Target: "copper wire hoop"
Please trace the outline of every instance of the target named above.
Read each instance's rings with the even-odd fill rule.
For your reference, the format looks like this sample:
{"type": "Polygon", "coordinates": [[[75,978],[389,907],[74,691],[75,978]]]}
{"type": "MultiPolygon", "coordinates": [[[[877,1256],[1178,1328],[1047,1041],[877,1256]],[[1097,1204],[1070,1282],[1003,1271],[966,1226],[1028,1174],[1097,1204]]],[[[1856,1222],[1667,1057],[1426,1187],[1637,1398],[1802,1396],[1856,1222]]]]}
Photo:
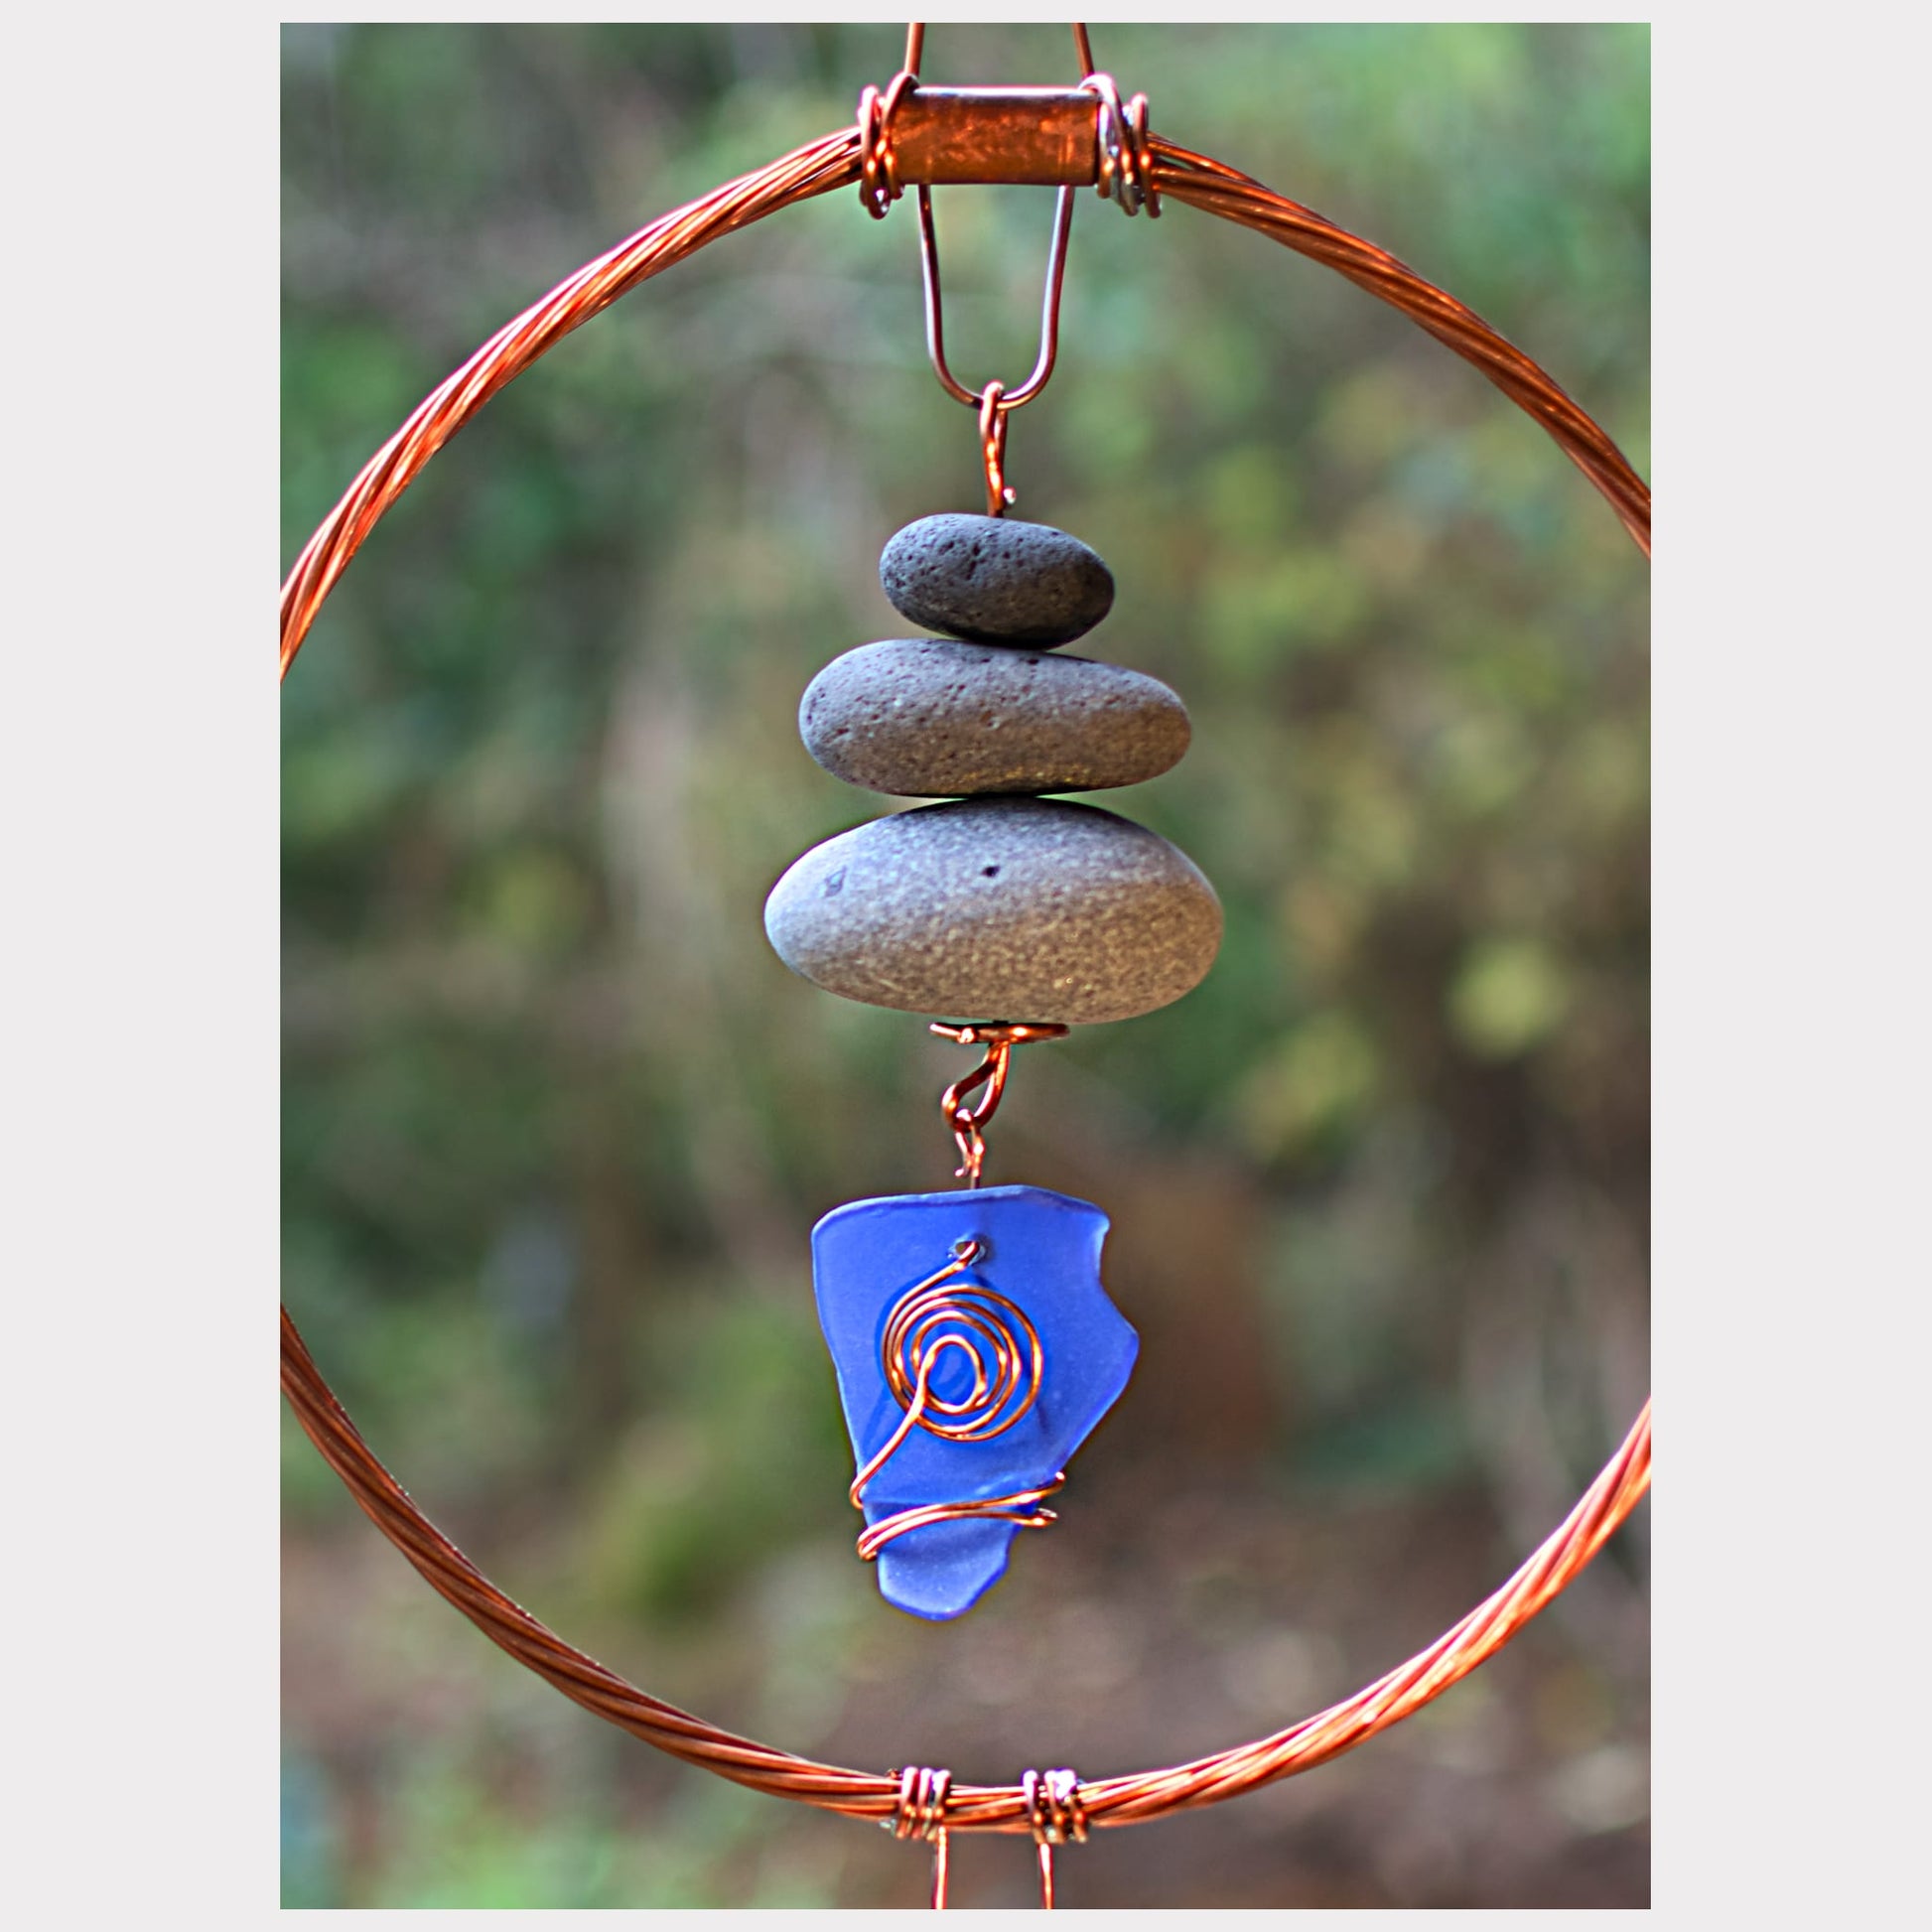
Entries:
{"type": "MultiPolygon", "coordinates": [[[[564,337],[639,283],[722,236],[788,206],[860,181],[861,131],[849,125],[664,215],[581,269],[498,332],[428,396],[371,459],[306,544],[281,592],[281,664],[285,675],[331,589],[377,522],[447,440],[493,395],[564,337]]],[[[365,1513],[440,1593],[503,1649],[578,1704],[671,1755],[757,1790],[890,1825],[901,1815],[901,1777],[822,1764],[725,1731],[646,1693],[568,1644],[494,1587],[430,1521],[364,1443],[282,1310],[282,1387],[301,1425],[365,1513]]],[[[1628,1435],[1563,1523],[1500,1588],[1425,1649],[1344,1701],[1274,1733],[1191,1762],[1078,1785],[1084,1821],[1094,1829],[1124,1826],[1224,1800],[1336,1757],[1421,1709],[1495,1653],[1577,1577],[1649,1490],[1651,1406],[1647,1400],[1628,1435]]],[[[1467,309],[1385,251],[1220,163],[1151,136],[1147,189],[1252,228],[1335,270],[1402,312],[1471,364],[1544,427],[1614,510],[1647,557],[1650,545],[1650,491],[1603,430],[1543,370],[1467,309]]],[[[1037,1788],[953,1786],[942,1800],[945,1830],[1035,1834],[1038,1825],[1037,1788]]]]}

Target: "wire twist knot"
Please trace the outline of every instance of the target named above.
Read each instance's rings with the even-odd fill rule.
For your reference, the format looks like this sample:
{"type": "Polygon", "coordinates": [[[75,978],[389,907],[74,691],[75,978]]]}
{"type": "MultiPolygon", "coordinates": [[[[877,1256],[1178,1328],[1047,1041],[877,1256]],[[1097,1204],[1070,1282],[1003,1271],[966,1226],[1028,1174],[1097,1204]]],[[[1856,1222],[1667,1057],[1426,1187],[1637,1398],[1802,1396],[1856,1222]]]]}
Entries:
{"type": "Polygon", "coordinates": [[[948,1769],[910,1766],[899,1773],[899,1786],[893,1819],[886,1821],[896,1839],[934,1842],[947,1832],[946,1812],[952,1775],[948,1769]]]}
{"type": "Polygon", "coordinates": [[[1115,201],[1130,217],[1145,208],[1152,219],[1160,216],[1160,199],[1154,188],[1148,97],[1143,93],[1124,103],[1116,80],[1106,72],[1088,72],[1080,84],[1099,96],[1097,136],[1098,152],[1097,192],[1101,198],[1115,201]]]}
{"type": "Polygon", "coordinates": [[[903,195],[892,132],[893,117],[905,94],[917,86],[917,74],[909,67],[897,73],[883,94],[877,86],[868,84],[861,93],[858,112],[861,167],[860,195],[862,204],[873,218],[884,218],[893,203],[903,195]]]}
{"type": "Polygon", "coordinates": [[[898,1790],[893,1818],[882,1821],[898,1840],[920,1839],[932,1845],[934,1855],[931,1905],[934,1910],[946,1907],[949,1838],[946,1812],[952,1775],[948,1769],[910,1766],[899,1773],[898,1790]]]}
{"type": "Polygon", "coordinates": [[[1022,1780],[1023,1797],[1028,1809],[1028,1823],[1036,1843],[1045,1848],[1067,1843],[1084,1843],[1088,1837],[1088,1826],[1076,1773],[1067,1767],[1042,1773],[1027,1770],[1022,1780]]]}
{"type": "Polygon", "coordinates": [[[1054,1908],[1054,1847],[1068,1843],[1085,1843],[1089,1832],[1077,1776],[1070,1768],[1060,1768],[1043,1773],[1029,1769],[1023,1776],[1021,1787],[1029,1827],[1036,1844],[1042,1909],[1054,1908]]]}

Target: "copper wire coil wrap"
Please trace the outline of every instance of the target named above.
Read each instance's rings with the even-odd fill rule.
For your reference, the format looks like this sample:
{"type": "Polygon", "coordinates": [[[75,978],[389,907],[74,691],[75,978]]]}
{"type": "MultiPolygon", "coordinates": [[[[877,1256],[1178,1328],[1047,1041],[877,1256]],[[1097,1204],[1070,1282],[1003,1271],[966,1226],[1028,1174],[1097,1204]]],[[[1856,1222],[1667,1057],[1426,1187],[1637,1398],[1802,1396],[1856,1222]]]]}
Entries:
{"type": "Polygon", "coordinates": [[[1097,192],[1102,199],[1113,200],[1130,217],[1145,208],[1151,219],[1160,215],[1160,202],[1154,179],[1148,97],[1141,93],[1124,103],[1112,74],[1089,71],[1081,84],[1099,97],[1097,192]]]}
{"type": "Polygon", "coordinates": [[[883,219],[903,191],[899,176],[897,151],[892,135],[892,120],[903,96],[917,84],[915,71],[901,69],[883,95],[876,86],[869,85],[862,91],[858,112],[861,201],[869,215],[883,219]]]}
{"type": "Polygon", "coordinates": [[[929,1905],[936,1910],[947,1907],[949,1837],[947,1808],[952,1775],[948,1769],[911,1766],[899,1774],[898,1801],[890,1824],[896,1839],[921,1839],[933,1847],[933,1864],[929,1905]]]}
{"type": "MultiPolygon", "coordinates": [[[[1025,1311],[1008,1298],[978,1283],[948,1287],[985,1252],[978,1241],[961,1242],[950,1265],[905,1292],[891,1310],[882,1337],[881,1363],[890,1390],[903,1413],[899,1425],[855,1476],[848,1497],[862,1511],[864,1494],[916,1426],[943,1440],[964,1444],[990,1441],[1014,1426],[1035,1407],[1043,1380],[1044,1357],[1037,1333],[1025,1311]],[[931,1388],[939,1362],[948,1353],[965,1356],[972,1380],[964,1395],[942,1398],[931,1388]]],[[[1038,1506],[1065,1483],[1063,1471],[1044,1484],[998,1497],[918,1504],[867,1526],[856,1543],[860,1558],[871,1562],[888,1543],[920,1527],[971,1518],[1001,1518],[1024,1528],[1045,1528],[1056,1520],[1054,1512],[1038,1506]]]]}
{"type": "MultiPolygon", "coordinates": [[[[575,273],[497,333],[426,398],[371,459],[307,542],[282,590],[281,662],[285,674],[336,581],[380,519],[441,447],[494,394],[569,333],[640,283],[723,235],[805,199],[854,185],[861,177],[859,130],[849,125],[663,216],[575,273]]],[[[363,1441],[316,1366],[285,1308],[282,1316],[282,1387],[303,1428],[363,1510],[433,1587],[509,1654],[583,1707],[679,1759],[768,1794],[891,1824],[900,1807],[900,1778],[815,1762],[726,1731],[648,1694],[570,1645],[501,1592],[430,1522],[363,1441]]],[[[1626,1438],[1568,1516],[1505,1585],[1425,1649],[1340,1703],[1268,1735],[1190,1762],[1080,1785],[1085,1818],[1093,1829],[1138,1824],[1175,1811],[1219,1802],[1332,1759],[1420,1710],[1494,1654],[1572,1583],[1649,1490],[1652,1407],[1647,1401],[1626,1438]]],[[[1468,310],[1389,254],[1222,164],[1150,136],[1149,188],[1260,232],[1337,271],[1406,315],[1473,365],[1545,429],[1609,503],[1647,556],[1650,543],[1650,493],[1608,436],[1540,368],[1468,310]]],[[[944,1801],[946,1829],[1032,1835],[1035,1812],[1022,1785],[953,1786],[944,1801]]]]}
{"type": "Polygon", "coordinates": [[[1028,1807],[1029,1825],[1036,1845],[1042,1908],[1053,1909],[1055,1901],[1054,1848],[1069,1843],[1085,1843],[1089,1834],[1079,1779],[1071,1769],[1063,1768],[1041,1773],[1031,1769],[1023,1775],[1021,1788],[1028,1807]]]}
{"type": "Polygon", "coordinates": [[[898,1796],[894,1818],[890,1822],[895,1836],[902,1840],[914,1838],[931,1841],[943,1835],[947,1826],[946,1808],[951,1780],[951,1771],[942,1768],[908,1767],[899,1774],[898,1796]]]}

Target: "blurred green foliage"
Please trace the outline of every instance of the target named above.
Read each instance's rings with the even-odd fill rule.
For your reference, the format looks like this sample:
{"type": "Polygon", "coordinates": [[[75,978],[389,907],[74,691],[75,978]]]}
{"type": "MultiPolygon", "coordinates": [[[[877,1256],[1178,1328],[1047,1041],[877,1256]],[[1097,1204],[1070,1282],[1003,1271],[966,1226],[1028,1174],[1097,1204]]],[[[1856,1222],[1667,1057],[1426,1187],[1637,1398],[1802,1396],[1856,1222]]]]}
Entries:
{"type": "MultiPolygon", "coordinates": [[[[286,688],[285,1299],[363,1429],[440,1516],[525,1558],[557,1622],[639,1631],[702,1682],[729,1637],[744,1723],[811,1686],[860,1685],[885,1618],[849,1552],[848,1459],[809,1304],[805,1230],[840,1199],[948,1184],[935,1094],[965,1063],[909,1018],[847,1006],[788,976],[762,939],[762,895],[805,846],[881,808],[817,770],[795,740],[797,694],[831,655],[902,627],[877,589],[877,550],[902,521],[979,501],[973,424],[926,372],[910,212],[874,223],[842,193],[731,238],[619,304],[498,397],[410,490],[342,582],[286,688]],[[812,1599],[827,1607],[802,1664],[778,1640],[812,1599]]],[[[1615,519],[1531,421],[1416,329],[1319,267],[1182,207],[1132,223],[1086,195],[1076,209],[1059,370],[1011,435],[1019,513],[1073,529],[1113,564],[1119,604],[1088,649],[1166,678],[1191,709],[1193,753],[1156,786],[1104,799],[1179,842],[1217,883],[1229,916],[1216,970],[1177,1007],[1029,1055],[1001,1121],[992,1168],[1144,1215],[1108,1252],[1150,1341],[1137,1390],[1195,1360],[1200,1380],[1096,1444],[1153,1496],[1196,1465],[1321,1509],[1320,1494],[1488,1495],[1501,1559],[1603,1451],[1642,1385],[1646,1132],[1647,577],[1615,519]],[[1237,1337],[1157,1348],[1166,1308],[1237,1337]]],[[[859,86],[897,66],[893,27],[285,27],[284,559],[412,405],[500,322],[652,215],[848,119],[859,86]]],[[[1097,29],[1102,62],[1152,97],[1157,124],[1392,248],[1533,352],[1648,470],[1648,33],[1641,26],[1097,29]]],[[[810,1845],[745,1876],[754,1801],[685,1778],[657,1798],[650,1859],[611,1811],[489,1797],[433,1748],[373,1839],[329,1824],[324,1747],[294,1729],[288,1903],[854,1903],[810,1845]]],[[[972,381],[1029,365],[1049,198],[1014,189],[938,194],[953,363],[972,381]]],[[[935,27],[928,73],[1014,82],[1072,71],[1062,30],[935,27]]],[[[295,1539],[350,1534],[348,1503],[291,1428],[287,1511],[295,1539]]]]}

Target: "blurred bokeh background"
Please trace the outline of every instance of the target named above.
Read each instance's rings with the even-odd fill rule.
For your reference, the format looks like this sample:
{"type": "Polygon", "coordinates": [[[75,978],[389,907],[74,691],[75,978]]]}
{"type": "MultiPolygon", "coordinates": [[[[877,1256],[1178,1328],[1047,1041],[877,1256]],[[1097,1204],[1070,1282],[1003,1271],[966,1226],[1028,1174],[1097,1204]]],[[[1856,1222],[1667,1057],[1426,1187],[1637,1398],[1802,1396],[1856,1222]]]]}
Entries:
{"type": "MultiPolygon", "coordinates": [[[[974,424],[925,367],[910,202],[876,223],[843,192],[721,243],[602,316],[499,397],[409,492],[342,583],[286,689],[285,1300],[361,1428],[436,1520],[521,1602],[658,1695],[792,1749],[875,1768],[917,1760],[990,1782],[1062,1762],[1096,1777],[1198,1754],[1290,1723],[1400,1661],[1482,1596],[1555,1523],[1634,1415],[1647,1385],[1646,571],[1613,516],[1535,426],[1433,341],[1323,269],[1176,205],[1155,223],[1079,198],[1058,373],[1011,435],[1018,512],[1079,533],[1116,571],[1117,611],[1083,649],[1159,674],[1191,708],[1194,750],[1169,777],[1103,800],[1174,838],[1217,883],[1228,938],[1207,983],[1168,1012],[1022,1054],[988,1172],[1084,1195],[1113,1216],[1106,1281],[1144,1340],[1130,1392],[1075,1462],[1059,1526],[1019,1543],[1009,1580],[961,1624],[927,1627],[885,1606],[851,1548],[850,1459],[810,1300],[807,1229],[840,1200],[951,1184],[936,1093],[970,1062],[911,1018],[843,1004],[787,974],[762,939],[762,896],[804,847],[888,806],[821,773],[795,739],[798,693],[830,656],[903,628],[877,588],[877,551],[905,520],[979,502],[974,424]]],[[[654,214],[849,119],[859,87],[897,67],[897,26],[284,28],[284,561],[417,399],[506,317],[654,214]]],[[[923,1901],[923,1852],[686,1770],[582,1713],[485,1644],[377,1537],[285,1417],[285,1901],[292,1905],[872,1906],[923,1901]]],[[[1537,355],[1648,472],[1648,35],[1643,27],[1097,28],[1099,60],[1153,99],[1155,123],[1392,248],[1537,355]]],[[[1643,1512],[1630,1532],[1516,1645],[1414,1722],[1305,1778],[1063,1855],[1069,1905],[1637,1906],[1649,1901],[1643,1512]]],[[[1050,192],[950,190],[937,197],[954,363],[972,383],[1030,366],[1050,192]]],[[[1071,78],[1071,38],[1038,26],[932,29],[925,68],[939,81],[1071,78]]],[[[1031,1860],[1014,1840],[956,1848],[955,1903],[1031,1903],[1031,1860]]]]}

